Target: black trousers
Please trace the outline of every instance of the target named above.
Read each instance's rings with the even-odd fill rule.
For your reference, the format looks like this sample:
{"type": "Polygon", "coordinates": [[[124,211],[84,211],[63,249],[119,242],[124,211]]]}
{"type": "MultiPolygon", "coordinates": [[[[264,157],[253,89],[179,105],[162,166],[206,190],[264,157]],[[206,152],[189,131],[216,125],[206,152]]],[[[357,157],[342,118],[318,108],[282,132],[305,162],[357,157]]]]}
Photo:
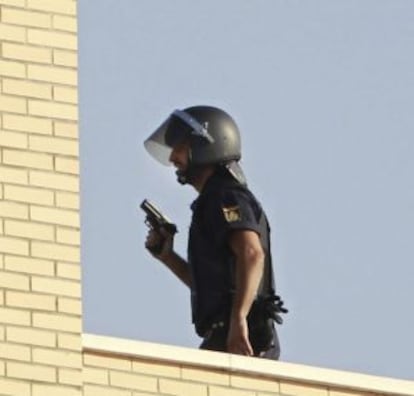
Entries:
{"type": "MultiPolygon", "coordinates": [[[[200,349],[217,351],[226,352],[226,348],[228,329],[224,327],[220,327],[210,331],[206,337],[203,340],[199,347],[200,349]]],[[[268,359],[274,360],[278,360],[280,356],[280,346],[278,337],[277,332],[273,328],[273,340],[272,344],[268,350],[264,351],[255,351],[255,356],[268,359]]]]}

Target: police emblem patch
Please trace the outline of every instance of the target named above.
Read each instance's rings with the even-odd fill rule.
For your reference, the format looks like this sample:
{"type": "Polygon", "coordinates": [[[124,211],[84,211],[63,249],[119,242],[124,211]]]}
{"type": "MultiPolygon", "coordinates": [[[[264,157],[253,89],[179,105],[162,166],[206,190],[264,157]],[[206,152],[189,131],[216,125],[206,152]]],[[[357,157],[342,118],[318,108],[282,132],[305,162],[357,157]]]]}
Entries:
{"type": "Polygon", "coordinates": [[[225,218],[227,222],[231,222],[240,221],[241,219],[241,215],[240,211],[239,206],[234,206],[230,207],[222,208],[224,215],[225,218]]]}

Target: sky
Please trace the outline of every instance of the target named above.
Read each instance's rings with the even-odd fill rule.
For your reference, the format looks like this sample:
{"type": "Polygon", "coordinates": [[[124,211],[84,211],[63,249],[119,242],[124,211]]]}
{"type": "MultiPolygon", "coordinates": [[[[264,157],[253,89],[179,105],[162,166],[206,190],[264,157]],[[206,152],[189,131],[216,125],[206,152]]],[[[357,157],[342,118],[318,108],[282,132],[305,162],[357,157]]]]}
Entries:
{"type": "Polygon", "coordinates": [[[190,187],[177,184],[173,168],[160,165],[145,152],[143,142],[174,109],[203,104],[221,107],[233,116],[241,129],[243,149],[242,165],[250,187],[265,208],[272,226],[272,243],[277,289],[290,311],[278,329],[282,348],[281,361],[414,380],[414,317],[412,313],[414,270],[414,23],[414,2],[409,0],[254,0],[172,0],[79,0],[79,66],[83,296],[84,332],[196,348],[201,344],[191,325],[189,290],[143,248],[147,231],[139,204],[147,197],[179,226],[174,248],[185,257],[191,204],[197,193],[190,187]]]}

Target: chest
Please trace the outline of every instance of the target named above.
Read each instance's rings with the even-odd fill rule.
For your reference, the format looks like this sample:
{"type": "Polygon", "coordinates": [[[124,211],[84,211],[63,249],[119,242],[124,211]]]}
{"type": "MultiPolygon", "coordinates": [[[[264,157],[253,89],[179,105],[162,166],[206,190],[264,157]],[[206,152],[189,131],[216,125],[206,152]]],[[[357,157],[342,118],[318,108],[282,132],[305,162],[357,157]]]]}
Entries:
{"type": "Polygon", "coordinates": [[[215,250],[219,249],[224,242],[223,227],[221,227],[220,220],[215,212],[207,202],[202,202],[197,205],[193,212],[190,228],[189,241],[189,248],[200,250],[205,253],[210,251],[212,254],[215,250]]]}

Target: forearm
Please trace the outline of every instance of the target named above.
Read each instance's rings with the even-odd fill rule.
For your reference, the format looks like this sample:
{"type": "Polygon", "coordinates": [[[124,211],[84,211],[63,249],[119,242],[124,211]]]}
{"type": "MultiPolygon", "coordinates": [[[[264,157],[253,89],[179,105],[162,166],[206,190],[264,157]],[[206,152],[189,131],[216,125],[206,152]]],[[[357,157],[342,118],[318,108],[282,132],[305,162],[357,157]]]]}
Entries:
{"type": "Polygon", "coordinates": [[[191,287],[191,277],[187,262],[175,252],[172,252],[169,256],[164,259],[163,262],[183,283],[189,287],[191,287]]]}
{"type": "Polygon", "coordinates": [[[262,277],[264,265],[264,257],[262,253],[248,248],[236,257],[236,264],[235,279],[236,287],[232,309],[232,320],[238,320],[246,318],[250,310],[252,304],[256,296],[259,285],[262,277]]]}
{"type": "Polygon", "coordinates": [[[187,262],[176,253],[173,248],[173,235],[162,229],[157,230],[151,229],[148,234],[145,245],[148,250],[154,257],[165,265],[185,284],[189,287],[191,287],[191,277],[187,262]]]}

